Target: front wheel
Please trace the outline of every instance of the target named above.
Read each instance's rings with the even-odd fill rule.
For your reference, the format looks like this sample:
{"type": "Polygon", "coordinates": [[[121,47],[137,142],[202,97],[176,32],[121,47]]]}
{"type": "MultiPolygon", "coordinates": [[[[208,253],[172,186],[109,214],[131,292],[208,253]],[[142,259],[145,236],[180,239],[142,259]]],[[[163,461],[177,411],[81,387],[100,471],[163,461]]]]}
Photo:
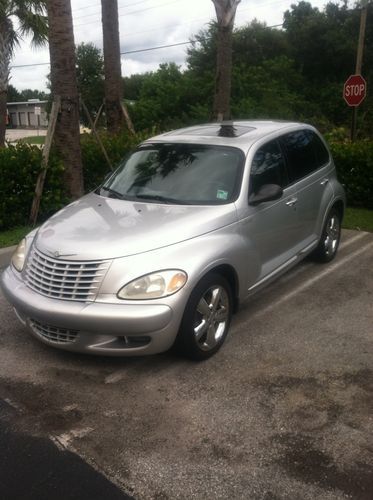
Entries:
{"type": "Polygon", "coordinates": [[[195,360],[203,360],[208,358],[217,352],[223,344],[228,333],[232,315],[233,304],[231,287],[225,278],[218,274],[212,273],[202,278],[193,291],[186,306],[177,339],[177,345],[179,352],[195,360]]]}
{"type": "Polygon", "coordinates": [[[336,255],[338,248],[340,240],[341,232],[341,216],[338,210],[332,208],[328,215],[326,219],[321,237],[319,243],[314,252],[313,255],[318,262],[330,262],[336,255]]]}

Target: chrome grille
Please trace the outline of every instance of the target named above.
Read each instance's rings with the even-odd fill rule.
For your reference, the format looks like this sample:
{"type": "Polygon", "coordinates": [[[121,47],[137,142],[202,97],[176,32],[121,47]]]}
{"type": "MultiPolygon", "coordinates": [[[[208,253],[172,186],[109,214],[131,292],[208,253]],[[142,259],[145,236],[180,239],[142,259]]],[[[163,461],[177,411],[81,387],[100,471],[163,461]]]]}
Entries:
{"type": "Polygon", "coordinates": [[[45,296],[59,299],[77,301],[93,301],[97,294],[102,281],[110,265],[110,261],[69,261],[51,258],[42,253],[33,247],[28,258],[25,273],[25,281],[28,286],[35,291],[45,296]]]}
{"type": "Polygon", "coordinates": [[[30,325],[34,332],[39,336],[47,340],[56,344],[62,344],[73,343],[76,339],[78,335],[79,331],[57,327],[41,323],[35,320],[30,319],[30,325]]]}

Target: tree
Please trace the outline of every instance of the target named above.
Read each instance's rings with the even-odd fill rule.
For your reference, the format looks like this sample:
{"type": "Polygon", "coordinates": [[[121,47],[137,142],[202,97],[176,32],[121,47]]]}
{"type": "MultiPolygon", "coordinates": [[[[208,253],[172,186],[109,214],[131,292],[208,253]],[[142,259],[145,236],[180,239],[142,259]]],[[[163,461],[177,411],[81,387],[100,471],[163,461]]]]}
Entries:
{"type": "Polygon", "coordinates": [[[10,84],[8,84],[7,91],[7,101],[10,102],[18,102],[22,99],[20,99],[20,94],[16,88],[10,84]]]}
{"type": "Polygon", "coordinates": [[[232,34],[236,9],[241,0],[212,0],[215,7],[218,23],[217,56],[214,103],[213,110],[215,118],[219,121],[230,118],[231,73],[232,71],[232,34]]]}
{"type": "Polygon", "coordinates": [[[104,56],[105,86],[105,105],[108,130],[113,133],[118,133],[122,128],[124,121],[124,117],[121,105],[122,95],[121,62],[119,32],[118,9],[117,0],[101,0],[102,12],[103,42],[104,56]]]}
{"type": "Polygon", "coordinates": [[[77,86],[75,49],[70,0],[48,0],[47,5],[49,24],[49,45],[51,68],[51,84],[53,96],[61,96],[61,106],[57,122],[55,134],[55,144],[63,160],[65,168],[64,173],[65,186],[70,197],[74,200],[83,194],[83,181],[79,123],[79,99],[77,86]]]}
{"type": "Polygon", "coordinates": [[[0,3],[0,147],[3,147],[5,142],[5,123],[7,96],[7,91],[9,80],[10,63],[15,49],[24,35],[31,35],[32,38],[31,43],[35,46],[39,46],[46,43],[48,30],[45,14],[45,0],[1,0],[0,3]]]}
{"type": "MultiPolygon", "coordinates": [[[[99,109],[103,102],[104,96],[104,64],[102,55],[100,50],[91,43],[80,43],[76,49],[77,75],[77,80],[78,90],[86,106],[92,117],[95,117],[99,109]]],[[[84,113],[82,116],[82,121],[88,124],[84,113]]]]}
{"type": "Polygon", "coordinates": [[[30,99],[48,100],[49,96],[50,95],[42,91],[40,91],[36,89],[25,89],[18,92],[20,101],[27,101],[30,99]]]}
{"type": "Polygon", "coordinates": [[[144,73],[140,74],[132,74],[131,76],[122,78],[123,86],[123,95],[125,95],[126,99],[131,101],[135,101],[139,99],[139,94],[140,96],[141,89],[149,74],[150,73],[144,73]]]}
{"type": "MultiPolygon", "coordinates": [[[[329,2],[323,11],[313,7],[309,2],[302,1],[284,13],[284,26],[289,43],[289,55],[295,62],[297,69],[307,82],[303,90],[306,99],[311,102],[319,102],[320,112],[336,125],[348,125],[350,118],[350,110],[342,98],[342,91],[343,83],[350,74],[354,73],[360,18],[360,9],[350,9],[346,1],[341,4],[329,2]]],[[[373,23],[368,21],[367,26],[364,54],[363,74],[368,83],[368,89],[373,77],[373,72],[368,62],[373,60],[373,23]]],[[[373,96],[369,94],[365,100],[359,108],[360,121],[359,128],[364,129],[367,134],[372,133],[373,121],[373,96]]],[[[368,20],[373,16],[373,5],[371,2],[368,6],[368,20]]]]}
{"type": "Polygon", "coordinates": [[[188,79],[186,76],[174,62],[169,64],[161,64],[159,68],[156,72],[150,72],[145,74],[139,91],[138,98],[133,107],[132,112],[136,128],[143,129],[148,129],[153,126],[161,127],[161,129],[178,127],[183,125],[187,119],[188,108],[191,102],[189,91],[193,91],[193,85],[188,88],[188,79]]]}

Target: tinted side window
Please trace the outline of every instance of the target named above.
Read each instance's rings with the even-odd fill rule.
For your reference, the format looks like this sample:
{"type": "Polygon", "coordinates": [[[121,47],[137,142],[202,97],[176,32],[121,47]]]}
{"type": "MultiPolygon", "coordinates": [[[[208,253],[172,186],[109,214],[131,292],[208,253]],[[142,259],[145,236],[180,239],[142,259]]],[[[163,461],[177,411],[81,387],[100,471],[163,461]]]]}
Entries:
{"type": "Polygon", "coordinates": [[[328,150],[327,149],[319,137],[314,132],[310,131],[308,131],[312,139],[313,146],[315,151],[317,164],[318,167],[322,167],[328,163],[330,159],[328,150]]]}
{"type": "Polygon", "coordinates": [[[251,166],[250,175],[250,194],[258,192],[261,186],[265,184],[276,184],[282,187],[286,187],[285,168],[283,155],[280,147],[277,141],[272,141],[259,148],[255,155],[251,166]]]}
{"type": "Polygon", "coordinates": [[[296,181],[308,175],[319,167],[313,142],[313,138],[308,130],[302,130],[294,132],[288,134],[281,139],[283,145],[285,149],[288,162],[290,183],[296,181]]]}

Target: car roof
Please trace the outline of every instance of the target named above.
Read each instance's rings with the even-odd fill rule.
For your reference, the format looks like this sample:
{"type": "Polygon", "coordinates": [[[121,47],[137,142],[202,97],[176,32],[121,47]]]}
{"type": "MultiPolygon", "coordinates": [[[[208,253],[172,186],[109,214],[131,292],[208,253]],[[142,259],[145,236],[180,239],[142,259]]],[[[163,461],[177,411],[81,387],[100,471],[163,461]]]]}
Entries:
{"type": "Polygon", "coordinates": [[[304,128],[309,126],[305,124],[296,122],[268,120],[263,121],[257,120],[236,120],[217,123],[208,123],[175,130],[155,136],[146,140],[143,144],[159,142],[164,143],[185,143],[196,144],[217,145],[238,147],[246,153],[253,143],[267,136],[277,133],[285,132],[288,129],[304,128]]]}

